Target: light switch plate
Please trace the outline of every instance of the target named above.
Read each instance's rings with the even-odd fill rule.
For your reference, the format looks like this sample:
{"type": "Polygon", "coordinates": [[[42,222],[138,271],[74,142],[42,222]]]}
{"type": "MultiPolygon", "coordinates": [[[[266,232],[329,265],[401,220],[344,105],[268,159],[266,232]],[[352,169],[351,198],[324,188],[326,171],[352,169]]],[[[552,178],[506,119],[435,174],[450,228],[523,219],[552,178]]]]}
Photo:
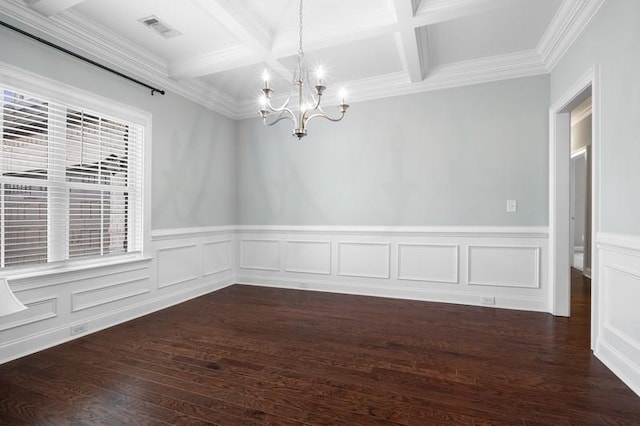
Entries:
{"type": "Polygon", "coordinates": [[[506,207],[506,212],[511,213],[515,213],[517,210],[517,201],[515,200],[507,200],[506,207]]]}

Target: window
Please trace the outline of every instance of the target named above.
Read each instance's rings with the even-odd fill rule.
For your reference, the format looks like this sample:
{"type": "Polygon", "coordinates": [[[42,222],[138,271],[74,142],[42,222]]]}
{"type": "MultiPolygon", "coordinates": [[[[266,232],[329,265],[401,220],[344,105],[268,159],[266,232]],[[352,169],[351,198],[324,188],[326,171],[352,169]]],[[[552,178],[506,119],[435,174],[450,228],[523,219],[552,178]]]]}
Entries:
{"type": "Polygon", "coordinates": [[[0,150],[0,241],[1,267],[117,255],[142,251],[142,215],[143,125],[112,117],[82,106],[72,105],[0,86],[0,126],[2,134],[0,150]]]}

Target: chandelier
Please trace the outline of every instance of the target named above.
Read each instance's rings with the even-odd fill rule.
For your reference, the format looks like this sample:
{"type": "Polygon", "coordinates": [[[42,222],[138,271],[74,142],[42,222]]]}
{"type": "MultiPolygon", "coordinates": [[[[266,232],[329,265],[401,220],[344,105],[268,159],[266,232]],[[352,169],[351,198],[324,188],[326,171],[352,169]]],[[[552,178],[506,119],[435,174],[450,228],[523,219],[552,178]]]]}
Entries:
{"type": "Polygon", "coordinates": [[[326,88],[324,84],[324,71],[320,67],[315,71],[316,83],[312,90],[309,84],[309,74],[304,62],[303,39],[303,0],[299,2],[299,47],[297,55],[298,65],[293,77],[293,86],[289,95],[280,107],[272,107],[271,98],[274,91],[269,86],[269,76],[266,70],[263,75],[264,86],[260,100],[260,107],[259,112],[265,125],[271,126],[284,119],[289,119],[294,123],[293,135],[300,139],[307,135],[307,127],[310,120],[320,117],[335,122],[342,120],[349,106],[345,101],[346,93],[343,88],[339,96],[341,101],[337,108],[341,114],[337,117],[333,117],[325,113],[321,106],[322,96],[326,88]],[[291,98],[297,98],[297,104],[290,106],[291,98]],[[275,113],[275,118],[269,119],[271,113],[275,113]]]}

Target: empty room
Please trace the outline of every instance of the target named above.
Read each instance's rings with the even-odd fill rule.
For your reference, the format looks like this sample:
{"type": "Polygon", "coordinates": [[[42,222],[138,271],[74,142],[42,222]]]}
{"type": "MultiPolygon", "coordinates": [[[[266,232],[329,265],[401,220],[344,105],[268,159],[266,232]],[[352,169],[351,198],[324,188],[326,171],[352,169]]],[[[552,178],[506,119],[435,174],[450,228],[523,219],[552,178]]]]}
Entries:
{"type": "Polygon", "coordinates": [[[207,425],[640,425],[640,1],[623,0],[0,0],[0,425],[207,425]]]}

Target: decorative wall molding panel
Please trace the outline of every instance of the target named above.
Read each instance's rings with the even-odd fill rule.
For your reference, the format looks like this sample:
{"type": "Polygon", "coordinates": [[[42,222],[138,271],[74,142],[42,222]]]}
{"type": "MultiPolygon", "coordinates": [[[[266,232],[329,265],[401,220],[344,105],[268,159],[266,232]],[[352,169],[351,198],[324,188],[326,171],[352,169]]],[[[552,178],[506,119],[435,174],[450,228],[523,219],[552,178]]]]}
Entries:
{"type": "Polygon", "coordinates": [[[157,250],[157,278],[158,288],[163,288],[195,280],[199,276],[198,271],[200,267],[199,248],[196,244],[191,244],[183,246],[162,248],[157,250]]]}
{"type": "Polygon", "coordinates": [[[11,276],[9,282],[14,294],[30,309],[8,316],[0,317],[0,364],[5,362],[150,313],[233,284],[234,235],[232,230],[217,228],[201,228],[197,230],[172,230],[154,233],[149,259],[130,259],[123,263],[89,266],[46,273],[35,271],[30,275],[26,274],[11,276]]]}
{"type": "Polygon", "coordinates": [[[285,272],[316,274],[323,274],[327,275],[331,274],[331,241],[292,240],[285,241],[285,272]]]}
{"type": "Polygon", "coordinates": [[[599,279],[598,288],[591,289],[600,297],[596,315],[597,338],[595,346],[595,354],[634,391],[640,395],[640,312],[637,305],[640,300],[640,237],[600,233],[597,238],[598,261],[597,272],[599,279]]]}
{"type": "Polygon", "coordinates": [[[14,314],[10,317],[12,321],[0,325],[0,332],[25,326],[34,323],[54,318],[57,316],[57,298],[46,298],[44,299],[23,303],[29,309],[14,314]]]}
{"type": "Polygon", "coordinates": [[[409,280],[433,282],[443,282],[457,284],[459,283],[459,245],[431,244],[412,244],[404,243],[398,245],[398,279],[403,280],[409,280]]]}
{"type": "Polygon", "coordinates": [[[281,241],[270,239],[249,239],[241,238],[239,250],[239,264],[241,269],[248,269],[270,271],[280,271],[281,258],[280,251],[281,241]]]}
{"type": "Polygon", "coordinates": [[[233,243],[231,239],[207,242],[203,244],[203,275],[206,276],[223,272],[230,271],[233,269],[233,243]]]}
{"type": "Polygon", "coordinates": [[[150,292],[150,277],[140,279],[136,279],[98,287],[71,293],[71,312],[77,312],[136,296],[148,293],[150,292]]]}
{"type": "Polygon", "coordinates": [[[513,287],[540,288],[540,265],[541,247],[513,246],[474,245],[468,247],[468,265],[467,269],[468,275],[467,282],[471,285],[513,287]]]}
{"type": "Polygon", "coordinates": [[[546,311],[548,302],[547,265],[548,232],[546,228],[534,227],[397,227],[239,226],[237,232],[240,243],[240,256],[236,262],[235,279],[237,283],[399,298],[479,305],[490,300],[492,306],[505,308],[546,311]],[[479,265],[481,258],[488,265],[479,265]],[[280,255],[280,249],[284,252],[283,260],[280,255]]]}
{"type": "Polygon", "coordinates": [[[344,276],[390,279],[390,244],[382,242],[338,242],[338,260],[337,275],[344,276]]]}

